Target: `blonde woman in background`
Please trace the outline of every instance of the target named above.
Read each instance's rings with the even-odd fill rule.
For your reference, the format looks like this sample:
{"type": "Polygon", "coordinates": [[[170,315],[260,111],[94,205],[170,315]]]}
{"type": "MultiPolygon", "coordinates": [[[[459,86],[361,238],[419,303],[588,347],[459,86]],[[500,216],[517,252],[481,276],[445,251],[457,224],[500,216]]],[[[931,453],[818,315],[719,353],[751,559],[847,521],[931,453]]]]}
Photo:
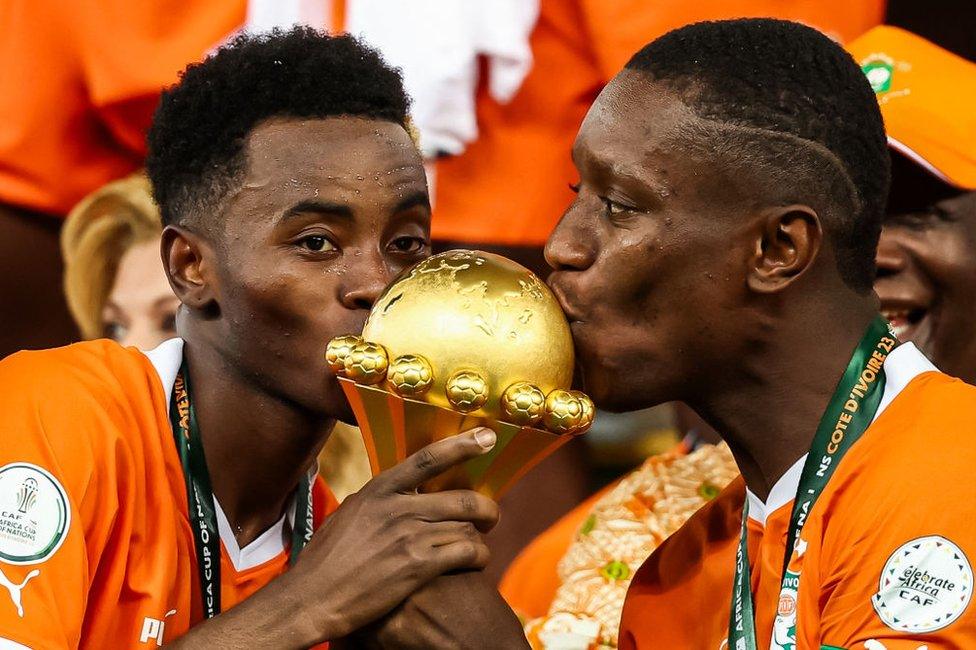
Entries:
{"type": "Polygon", "coordinates": [[[64,287],[69,307],[84,339],[111,338],[123,345],[150,349],[167,339],[175,336],[175,317],[179,302],[169,287],[160,259],[159,245],[162,228],[158,210],[152,198],[148,180],[140,173],[107,184],[85,198],[70,211],[62,231],[61,242],[65,266],[64,287]]]}
{"type": "MultiPolygon", "coordinates": [[[[65,263],[64,288],[71,313],[85,339],[110,338],[122,344],[147,350],[176,335],[175,318],[180,303],[172,292],[165,275],[160,257],[161,219],[146,177],[140,173],[107,184],[82,200],[69,213],[61,234],[61,245],[65,263]]],[[[368,462],[358,429],[338,423],[320,455],[320,471],[337,498],[341,499],[360,488],[371,477],[368,462]]]]}

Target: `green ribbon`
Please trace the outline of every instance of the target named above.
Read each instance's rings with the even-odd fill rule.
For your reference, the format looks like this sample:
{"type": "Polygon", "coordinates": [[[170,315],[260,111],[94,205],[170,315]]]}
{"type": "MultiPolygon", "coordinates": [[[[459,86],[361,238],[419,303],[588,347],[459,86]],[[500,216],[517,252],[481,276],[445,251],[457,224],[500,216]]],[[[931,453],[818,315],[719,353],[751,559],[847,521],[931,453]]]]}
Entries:
{"type": "MultiPolygon", "coordinates": [[[[170,405],[170,416],[175,442],[183,470],[188,498],[188,512],[194,538],[204,617],[208,620],[221,613],[220,540],[212,488],[194,408],[190,398],[189,378],[184,360],[174,384],[170,405]]],[[[314,533],[313,519],[312,483],[306,475],[301,481],[296,494],[296,507],[289,560],[293,564],[314,533]]]]}
{"type": "MultiPolygon", "coordinates": [[[[784,558],[781,591],[787,587],[787,569],[808,515],[845,454],[870,425],[874,418],[884,392],[885,378],[883,364],[887,356],[898,343],[887,321],[878,315],[869,326],[856,348],[819,424],[803,467],[791,515],[784,558]]],[[[747,499],[744,507],[736,560],[728,638],[728,648],[735,650],[757,650],[747,538],[748,503],[747,499]]]]}

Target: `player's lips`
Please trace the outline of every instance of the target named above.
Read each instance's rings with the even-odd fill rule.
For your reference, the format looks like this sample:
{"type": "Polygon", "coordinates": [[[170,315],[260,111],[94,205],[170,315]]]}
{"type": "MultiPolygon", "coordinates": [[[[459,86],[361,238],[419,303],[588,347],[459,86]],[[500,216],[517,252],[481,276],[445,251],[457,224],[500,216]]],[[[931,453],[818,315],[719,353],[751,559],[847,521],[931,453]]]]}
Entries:
{"type": "Polygon", "coordinates": [[[573,304],[567,298],[567,292],[557,278],[552,277],[558,275],[554,273],[550,277],[548,282],[550,287],[567,319],[571,326],[575,324],[584,322],[582,312],[573,304]]]}

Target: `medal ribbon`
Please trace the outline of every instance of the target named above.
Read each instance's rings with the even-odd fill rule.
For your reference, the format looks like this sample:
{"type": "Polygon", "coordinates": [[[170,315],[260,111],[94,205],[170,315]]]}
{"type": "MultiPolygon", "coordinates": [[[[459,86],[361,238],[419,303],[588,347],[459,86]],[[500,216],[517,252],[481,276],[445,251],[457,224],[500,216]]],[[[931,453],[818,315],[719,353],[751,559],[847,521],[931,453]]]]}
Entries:
{"type": "MultiPolygon", "coordinates": [[[[898,343],[887,322],[878,315],[869,326],[855,350],[819,424],[803,467],[790,519],[781,585],[781,590],[786,587],[787,569],[808,514],[843,457],[873,421],[884,392],[885,378],[883,362],[898,343]]],[[[744,504],[740,538],[737,553],[729,627],[728,647],[737,650],[757,650],[747,539],[748,498],[744,504]]]]}
{"type": "MultiPolygon", "coordinates": [[[[193,532],[204,617],[208,620],[221,613],[220,540],[212,489],[194,408],[190,400],[189,380],[185,360],[175,380],[170,406],[170,416],[174,437],[184,474],[188,499],[188,514],[193,532]]],[[[314,531],[313,521],[312,484],[307,475],[302,478],[297,490],[295,514],[289,563],[294,564],[298,555],[311,538],[314,531]]]]}

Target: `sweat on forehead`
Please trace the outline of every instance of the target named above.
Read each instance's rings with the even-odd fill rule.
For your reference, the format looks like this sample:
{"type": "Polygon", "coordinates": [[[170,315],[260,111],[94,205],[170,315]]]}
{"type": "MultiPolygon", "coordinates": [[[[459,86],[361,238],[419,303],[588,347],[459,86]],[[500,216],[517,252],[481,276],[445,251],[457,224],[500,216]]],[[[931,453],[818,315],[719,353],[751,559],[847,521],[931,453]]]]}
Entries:
{"type": "Polygon", "coordinates": [[[266,176],[270,173],[283,173],[299,176],[313,169],[320,171],[328,165],[330,175],[345,175],[351,163],[363,163],[376,168],[366,171],[386,173],[391,165],[401,164],[406,160],[421,163],[420,153],[406,129],[401,125],[391,122],[353,116],[338,116],[318,119],[274,118],[257,125],[247,137],[243,152],[247,177],[266,176]],[[363,162],[362,157],[378,151],[384,154],[377,159],[363,162]]]}

